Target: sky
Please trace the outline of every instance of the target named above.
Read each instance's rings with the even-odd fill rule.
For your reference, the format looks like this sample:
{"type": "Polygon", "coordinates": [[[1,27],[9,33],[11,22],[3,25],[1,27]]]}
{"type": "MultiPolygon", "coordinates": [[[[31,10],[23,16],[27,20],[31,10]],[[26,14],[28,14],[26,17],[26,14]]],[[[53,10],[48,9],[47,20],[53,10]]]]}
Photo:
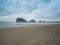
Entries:
{"type": "Polygon", "coordinates": [[[10,21],[15,22],[17,17],[23,18],[27,20],[27,21],[33,19],[39,21],[40,20],[53,21],[60,21],[60,0],[0,0],[0,21],[10,21]]]}

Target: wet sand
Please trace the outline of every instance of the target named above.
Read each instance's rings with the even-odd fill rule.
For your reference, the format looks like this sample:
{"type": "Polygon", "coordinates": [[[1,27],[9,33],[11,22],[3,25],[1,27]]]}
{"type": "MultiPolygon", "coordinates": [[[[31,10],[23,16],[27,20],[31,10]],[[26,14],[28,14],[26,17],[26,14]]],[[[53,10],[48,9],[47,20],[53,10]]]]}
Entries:
{"type": "Polygon", "coordinates": [[[21,27],[22,26],[18,27],[0,27],[0,45],[60,45],[60,24],[54,24],[52,25],[33,25],[21,27]]]}

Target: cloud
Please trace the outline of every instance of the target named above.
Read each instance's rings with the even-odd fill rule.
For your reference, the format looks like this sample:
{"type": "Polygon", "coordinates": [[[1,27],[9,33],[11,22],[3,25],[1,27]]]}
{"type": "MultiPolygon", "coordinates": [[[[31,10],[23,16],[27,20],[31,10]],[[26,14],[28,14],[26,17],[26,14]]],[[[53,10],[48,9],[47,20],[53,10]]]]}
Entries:
{"type": "Polygon", "coordinates": [[[7,1],[2,1],[2,3],[0,4],[1,6],[2,8],[0,9],[1,11],[0,12],[1,12],[0,15],[6,15],[14,13],[25,13],[30,12],[36,8],[38,6],[36,5],[35,4],[36,1],[34,0],[33,1],[31,0],[27,1],[29,0],[5,0],[7,1]],[[2,4],[3,2],[3,5],[1,5],[2,4]],[[3,9],[3,11],[1,10],[2,9],[3,9]],[[5,8],[3,8],[3,7],[4,7],[5,8]]]}
{"type": "Polygon", "coordinates": [[[39,19],[46,20],[60,20],[60,8],[59,3],[60,5],[60,0],[6,0],[4,1],[0,1],[1,2],[0,5],[0,20],[2,18],[6,20],[7,20],[8,17],[9,20],[13,20],[12,21],[16,19],[16,17],[21,17],[26,19],[27,20],[35,19],[36,20],[41,20],[39,19]]]}

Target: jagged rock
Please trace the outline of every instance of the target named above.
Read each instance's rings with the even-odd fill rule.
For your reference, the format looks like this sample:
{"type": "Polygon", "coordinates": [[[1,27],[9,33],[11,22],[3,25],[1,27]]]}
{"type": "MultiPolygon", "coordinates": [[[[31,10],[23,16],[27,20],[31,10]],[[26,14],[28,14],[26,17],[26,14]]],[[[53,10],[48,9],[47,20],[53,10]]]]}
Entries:
{"type": "Polygon", "coordinates": [[[37,22],[34,20],[30,20],[32,21],[28,21],[31,22],[37,22]]]}
{"type": "Polygon", "coordinates": [[[45,23],[47,21],[43,20],[45,21],[40,20],[39,22],[45,23]]]}
{"type": "Polygon", "coordinates": [[[41,20],[38,22],[43,22],[41,20]]]}
{"type": "Polygon", "coordinates": [[[47,22],[45,21],[44,19],[43,23],[47,22]]]}
{"type": "Polygon", "coordinates": [[[18,17],[16,20],[16,22],[27,22],[25,19],[21,18],[18,17]]]}

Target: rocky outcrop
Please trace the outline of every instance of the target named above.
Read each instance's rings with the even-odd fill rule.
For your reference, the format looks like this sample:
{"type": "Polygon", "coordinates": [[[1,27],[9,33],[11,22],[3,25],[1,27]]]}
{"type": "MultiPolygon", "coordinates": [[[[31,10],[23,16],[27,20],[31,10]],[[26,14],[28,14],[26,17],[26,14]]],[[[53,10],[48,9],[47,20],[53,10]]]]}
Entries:
{"type": "Polygon", "coordinates": [[[44,19],[43,23],[47,22],[45,21],[44,19]]]}
{"type": "Polygon", "coordinates": [[[28,21],[31,22],[37,22],[34,20],[30,20],[32,21],[28,21]]]}
{"type": "Polygon", "coordinates": [[[16,20],[16,22],[27,22],[25,19],[21,18],[18,17],[16,20]]]}
{"type": "Polygon", "coordinates": [[[38,22],[43,22],[41,20],[38,22]]]}
{"type": "Polygon", "coordinates": [[[45,21],[40,20],[39,22],[45,23],[47,21],[43,20],[45,21]]]}

